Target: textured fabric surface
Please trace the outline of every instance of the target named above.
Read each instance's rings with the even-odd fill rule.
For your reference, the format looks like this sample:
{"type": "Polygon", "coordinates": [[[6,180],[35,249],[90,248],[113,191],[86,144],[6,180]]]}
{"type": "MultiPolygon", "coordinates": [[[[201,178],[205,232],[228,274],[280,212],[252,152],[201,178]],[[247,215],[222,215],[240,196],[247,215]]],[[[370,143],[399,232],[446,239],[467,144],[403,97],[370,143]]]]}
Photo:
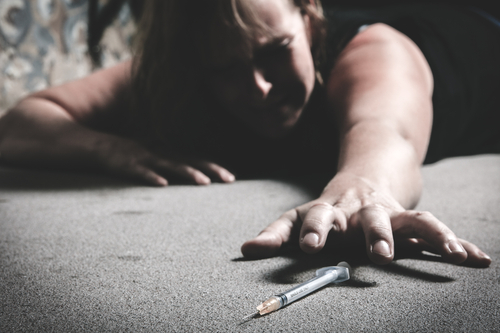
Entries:
{"type": "Polygon", "coordinates": [[[321,188],[324,179],[313,177],[290,180],[256,180],[238,181],[232,185],[216,184],[205,187],[177,185],[166,188],[149,188],[100,176],[0,168],[0,332],[144,331],[199,332],[495,332],[500,326],[500,156],[487,155],[446,160],[424,168],[425,190],[419,209],[429,210],[446,223],[460,236],[480,245],[493,259],[491,268],[481,269],[449,265],[432,256],[411,256],[382,267],[370,264],[363,253],[341,252],[309,256],[292,251],[280,257],[253,261],[243,261],[239,249],[241,244],[286,210],[313,198],[321,188]],[[285,290],[313,276],[317,268],[336,264],[345,259],[354,267],[353,281],[323,289],[271,315],[242,322],[241,318],[267,297],[285,290]]]}
{"type": "MultiPolygon", "coordinates": [[[[26,94],[54,85],[85,76],[93,70],[87,50],[87,20],[88,0],[0,0],[0,114],[26,94]]],[[[107,29],[100,45],[102,50],[102,67],[107,67],[129,58],[131,39],[135,31],[135,27],[128,5],[125,4],[114,23],[107,29]]],[[[99,4],[104,5],[107,1],[101,0],[99,4]]]]}

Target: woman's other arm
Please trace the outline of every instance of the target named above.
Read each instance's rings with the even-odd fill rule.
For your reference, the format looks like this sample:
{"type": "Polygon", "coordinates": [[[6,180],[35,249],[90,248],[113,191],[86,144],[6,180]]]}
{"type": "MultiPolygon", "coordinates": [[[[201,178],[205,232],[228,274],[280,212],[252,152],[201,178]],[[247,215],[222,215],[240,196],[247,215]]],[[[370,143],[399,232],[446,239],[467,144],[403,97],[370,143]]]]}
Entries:
{"type": "Polygon", "coordinates": [[[472,265],[488,266],[491,260],[473,244],[457,238],[453,232],[430,213],[407,210],[414,207],[419,199],[422,187],[420,167],[425,156],[431,130],[433,77],[425,58],[416,45],[407,37],[390,27],[382,24],[375,24],[358,34],[340,55],[327,84],[327,93],[339,127],[341,139],[338,173],[328,184],[319,198],[287,212],[269,226],[256,238],[244,244],[242,250],[245,255],[258,257],[272,255],[285,243],[291,241],[292,229],[299,229],[299,243],[304,252],[313,253],[320,251],[325,245],[327,238],[334,243],[348,243],[353,240],[364,241],[368,255],[374,263],[385,264],[394,258],[395,243],[433,251],[441,254],[445,260],[454,263],[467,262],[472,265]]]}
{"type": "Polygon", "coordinates": [[[99,71],[84,78],[32,94],[22,100],[0,119],[0,153],[3,162],[19,166],[103,170],[113,174],[148,182],[154,185],[166,185],[167,181],[162,175],[167,174],[176,174],[187,178],[199,184],[207,184],[211,181],[202,171],[226,181],[231,181],[232,175],[226,170],[212,163],[197,161],[190,165],[161,158],[151,153],[135,142],[109,133],[114,128],[123,121],[130,106],[131,86],[131,60],[110,68],[99,71]]]}

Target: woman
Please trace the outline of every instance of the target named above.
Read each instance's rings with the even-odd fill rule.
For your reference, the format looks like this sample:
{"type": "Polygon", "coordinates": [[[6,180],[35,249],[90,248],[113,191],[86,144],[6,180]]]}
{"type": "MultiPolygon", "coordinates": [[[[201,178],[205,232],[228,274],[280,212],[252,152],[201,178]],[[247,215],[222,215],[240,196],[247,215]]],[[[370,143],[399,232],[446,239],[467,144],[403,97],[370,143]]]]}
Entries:
{"type": "MultiPolygon", "coordinates": [[[[326,12],[331,18],[325,52],[325,28],[320,3],[313,0],[259,0],[179,1],[151,0],[146,7],[141,27],[140,44],[134,61],[101,71],[81,80],[33,94],[20,102],[0,122],[0,149],[4,161],[17,164],[95,168],[162,186],[167,185],[166,176],[181,176],[200,184],[210,184],[211,178],[227,182],[235,181],[234,174],[246,176],[327,171],[335,174],[319,198],[287,212],[242,247],[243,255],[250,257],[274,256],[284,244],[298,242],[306,253],[317,253],[329,242],[364,240],[369,259],[378,264],[390,263],[394,257],[395,243],[438,252],[447,262],[487,267],[492,260],[475,245],[456,237],[450,229],[430,213],[408,210],[416,205],[422,189],[420,167],[426,158],[430,161],[456,154],[453,143],[439,138],[442,121],[433,124],[433,107],[445,110],[454,99],[447,94],[448,82],[442,82],[449,73],[436,68],[431,48],[426,48],[426,38],[419,44],[418,34],[437,20],[411,25],[407,18],[416,8],[346,15],[345,23],[338,12],[326,12]],[[401,31],[381,22],[402,22],[401,31]]],[[[498,53],[500,34],[480,15],[460,9],[451,13],[478,26],[492,51],[498,53]]],[[[486,137],[457,152],[468,154],[498,139],[486,133],[486,137]]],[[[491,124],[489,112],[480,122],[491,124]]],[[[451,137],[459,141],[467,129],[451,137]]],[[[442,14],[447,10],[440,7],[432,13],[442,14]]],[[[469,99],[475,103],[482,95],[469,99]]],[[[443,44],[455,42],[452,37],[443,44]]]]}

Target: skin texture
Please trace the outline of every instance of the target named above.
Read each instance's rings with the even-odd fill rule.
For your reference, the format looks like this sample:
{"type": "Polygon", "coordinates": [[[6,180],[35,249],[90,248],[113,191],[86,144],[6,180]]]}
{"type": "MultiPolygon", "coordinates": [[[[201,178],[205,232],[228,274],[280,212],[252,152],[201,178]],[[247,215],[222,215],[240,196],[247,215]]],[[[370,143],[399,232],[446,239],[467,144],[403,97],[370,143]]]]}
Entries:
{"type": "MultiPolygon", "coordinates": [[[[364,242],[369,259],[378,264],[387,264],[394,258],[395,244],[440,253],[447,262],[487,267],[492,260],[476,246],[458,238],[449,228],[430,213],[411,210],[419,199],[422,186],[420,167],[426,153],[432,121],[432,102],[433,78],[429,67],[419,49],[410,39],[386,25],[375,24],[358,34],[348,45],[339,57],[326,83],[330,110],[341,139],[338,173],[326,186],[320,197],[285,213],[253,239],[242,245],[242,252],[246,257],[261,258],[276,255],[285,244],[298,242],[302,250],[310,254],[320,252],[327,242],[339,244],[364,242]]],[[[130,61],[115,67],[98,72],[86,78],[42,91],[27,97],[0,119],[0,150],[5,161],[20,165],[42,164],[51,167],[88,167],[162,186],[167,185],[167,175],[180,175],[198,184],[209,184],[211,179],[233,182],[235,177],[221,166],[205,161],[157,156],[135,142],[107,133],[109,124],[120,119],[120,114],[126,106],[126,97],[130,92],[130,61]]],[[[232,112],[252,129],[264,137],[285,137],[300,117],[314,87],[314,69],[312,63],[309,20],[286,0],[267,0],[253,0],[259,14],[273,32],[273,38],[257,37],[253,43],[253,55],[246,58],[222,57],[219,63],[213,63],[208,80],[213,94],[228,112],[232,112]]]]}

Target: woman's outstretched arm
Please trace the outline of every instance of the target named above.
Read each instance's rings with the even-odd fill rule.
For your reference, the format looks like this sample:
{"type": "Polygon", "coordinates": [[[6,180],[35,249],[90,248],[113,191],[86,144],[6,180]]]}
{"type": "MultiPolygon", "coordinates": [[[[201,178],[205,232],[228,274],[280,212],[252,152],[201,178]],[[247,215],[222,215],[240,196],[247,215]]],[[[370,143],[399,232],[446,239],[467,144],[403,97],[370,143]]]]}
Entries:
{"type": "Polygon", "coordinates": [[[385,24],[374,24],[356,36],[339,57],[327,84],[328,97],[340,131],[341,141],[338,172],[325,188],[319,198],[287,212],[261,232],[256,238],[245,243],[242,247],[243,255],[251,257],[261,257],[272,256],[286,243],[297,241],[306,253],[316,253],[324,247],[327,241],[337,243],[364,242],[368,256],[374,263],[383,264],[391,262],[394,257],[395,243],[436,252],[442,255],[445,260],[454,263],[464,263],[479,266],[488,266],[492,261],[478,247],[464,240],[458,239],[449,228],[430,213],[411,210],[419,200],[422,187],[420,168],[425,156],[432,124],[432,101],[433,81],[432,74],[423,54],[409,38],[385,24]],[[298,239],[292,239],[295,229],[299,235],[298,239]]]}
{"type": "Polygon", "coordinates": [[[135,142],[112,134],[109,131],[122,121],[130,104],[131,88],[131,60],[111,68],[99,71],[85,78],[47,89],[28,96],[7,112],[0,120],[0,152],[2,161],[9,164],[32,167],[40,167],[103,170],[115,175],[136,179],[154,185],[166,185],[167,181],[164,176],[170,174],[182,176],[199,184],[209,184],[211,179],[207,175],[226,181],[231,181],[235,178],[228,171],[217,165],[203,161],[193,161],[189,164],[162,158],[150,152],[135,142]]]}

